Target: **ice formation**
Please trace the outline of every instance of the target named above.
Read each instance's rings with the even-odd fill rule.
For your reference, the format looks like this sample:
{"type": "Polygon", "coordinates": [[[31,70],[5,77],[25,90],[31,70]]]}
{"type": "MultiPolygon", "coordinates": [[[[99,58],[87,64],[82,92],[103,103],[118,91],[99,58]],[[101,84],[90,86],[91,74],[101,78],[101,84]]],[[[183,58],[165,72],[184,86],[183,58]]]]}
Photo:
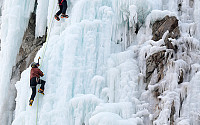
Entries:
{"type": "Polygon", "coordinates": [[[38,0],[34,11],[35,1],[27,0],[6,0],[3,5],[3,12],[1,29],[0,74],[0,123],[4,125],[67,125],[140,125],[164,125],[175,124],[179,125],[200,124],[199,115],[199,74],[200,67],[198,58],[200,58],[199,34],[200,32],[200,0],[94,0],[68,0],[68,8],[67,12],[71,18],[61,19],[58,23],[53,17],[58,9],[57,0],[38,0]],[[36,12],[36,36],[40,36],[44,35],[47,27],[48,36],[46,42],[36,55],[35,62],[40,55],[42,57],[41,70],[46,74],[42,79],[46,80],[45,91],[45,96],[37,94],[32,107],[28,105],[31,93],[29,85],[29,73],[31,68],[27,68],[21,75],[21,79],[15,85],[11,85],[12,68],[14,64],[31,12],[36,12]],[[166,31],[159,41],[152,40],[152,26],[156,21],[161,20],[167,16],[177,18],[181,36],[177,39],[169,38],[173,46],[177,47],[176,51],[165,46],[165,41],[170,31],[166,31]],[[163,69],[164,76],[158,79],[159,72],[158,68],[153,71],[149,82],[145,81],[147,67],[146,60],[159,52],[164,53],[166,62],[163,69]],[[15,98],[16,104],[9,104],[14,100],[15,98]]]}

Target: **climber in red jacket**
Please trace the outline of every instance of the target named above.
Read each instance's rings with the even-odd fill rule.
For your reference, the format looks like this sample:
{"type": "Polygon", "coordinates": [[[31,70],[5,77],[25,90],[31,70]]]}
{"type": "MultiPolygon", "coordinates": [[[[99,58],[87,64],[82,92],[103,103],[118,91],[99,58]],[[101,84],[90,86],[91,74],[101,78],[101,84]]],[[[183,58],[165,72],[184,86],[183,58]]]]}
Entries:
{"type": "Polygon", "coordinates": [[[59,21],[60,20],[59,15],[61,14],[61,18],[68,18],[68,15],[65,14],[67,9],[67,1],[66,0],[58,0],[59,8],[61,9],[56,13],[56,15],[54,16],[56,20],[59,21]],[[61,13],[62,13],[62,14],[61,13]]]}
{"type": "Polygon", "coordinates": [[[44,89],[45,81],[40,79],[40,75],[41,77],[44,76],[43,72],[38,68],[39,64],[40,63],[35,63],[34,61],[31,65],[32,68],[30,72],[30,86],[32,89],[32,93],[31,97],[29,101],[29,104],[31,107],[34,100],[36,93],[36,88],[37,84],[41,84],[41,86],[39,90],[37,91],[40,93],[44,95],[44,89]]]}

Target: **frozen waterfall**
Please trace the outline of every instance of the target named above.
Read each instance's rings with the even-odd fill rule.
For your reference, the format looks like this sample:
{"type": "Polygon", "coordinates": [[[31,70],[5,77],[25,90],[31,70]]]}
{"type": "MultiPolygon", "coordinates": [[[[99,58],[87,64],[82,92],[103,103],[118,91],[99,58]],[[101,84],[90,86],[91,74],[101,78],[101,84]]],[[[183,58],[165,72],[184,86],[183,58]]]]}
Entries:
{"type": "Polygon", "coordinates": [[[6,0],[3,5],[1,32],[0,70],[0,123],[3,125],[76,125],[170,125],[174,124],[181,125],[196,125],[200,124],[199,97],[200,93],[199,89],[200,53],[199,35],[200,31],[200,0],[93,0],[68,0],[68,6],[67,13],[70,17],[59,21],[54,20],[54,15],[58,9],[57,0],[37,0],[35,37],[44,35],[47,27],[48,38],[46,42],[36,55],[35,60],[37,62],[38,56],[42,57],[41,68],[45,75],[42,79],[46,81],[44,96],[37,93],[32,108],[28,104],[31,95],[30,80],[30,72],[31,66],[22,72],[20,80],[13,84],[10,80],[12,76],[12,68],[15,64],[17,54],[19,51],[23,36],[28,24],[31,13],[34,12],[35,1],[31,0],[6,0]],[[168,34],[176,35],[175,32],[168,31],[164,32],[161,38],[157,41],[152,39],[153,24],[166,17],[175,17],[178,21],[178,27],[180,30],[180,34],[179,38],[168,38],[168,34]],[[156,63],[159,67],[153,66],[149,68],[147,64],[150,59],[155,57],[156,54],[163,56],[163,65],[156,63]],[[151,78],[146,80],[147,74],[147,70],[152,68],[156,68],[151,72],[151,78]],[[175,48],[170,48],[166,45],[166,39],[170,41],[170,45],[175,48]]]}

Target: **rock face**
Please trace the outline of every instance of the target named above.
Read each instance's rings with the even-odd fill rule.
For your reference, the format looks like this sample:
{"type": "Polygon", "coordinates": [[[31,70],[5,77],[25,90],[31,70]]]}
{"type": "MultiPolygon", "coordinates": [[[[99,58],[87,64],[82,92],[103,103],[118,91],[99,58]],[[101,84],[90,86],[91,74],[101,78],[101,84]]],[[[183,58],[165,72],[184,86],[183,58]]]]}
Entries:
{"type": "Polygon", "coordinates": [[[158,68],[157,72],[158,74],[158,80],[163,78],[163,70],[165,62],[165,54],[166,50],[165,50],[155,53],[149,57],[146,61],[146,82],[149,83],[151,78],[151,76],[155,69],[158,68]]]}
{"type": "MultiPolygon", "coordinates": [[[[180,31],[178,25],[178,21],[175,16],[171,17],[167,16],[160,20],[155,22],[152,27],[152,32],[153,36],[152,40],[157,41],[163,38],[164,33],[168,31],[168,33],[165,38],[164,40],[166,48],[169,49],[173,49],[175,53],[177,51],[177,47],[173,45],[169,39],[170,38],[174,39],[178,39],[180,36],[180,31]]],[[[147,58],[146,63],[146,82],[149,83],[153,72],[154,72],[155,69],[157,69],[158,79],[157,77],[157,82],[159,82],[164,76],[163,72],[164,66],[166,63],[167,58],[168,58],[170,54],[165,52],[167,51],[165,50],[158,52],[151,55],[147,58]],[[166,56],[167,54],[168,56],[166,56]]],[[[147,84],[146,88],[147,90],[147,86],[148,86],[147,84]]],[[[170,55],[173,56],[173,54],[170,55]]]]}
{"type": "MultiPolygon", "coordinates": [[[[159,51],[148,56],[146,60],[146,79],[145,79],[147,84],[146,86],[146,90],[148,90],[149,84],[154,86],[154,88],[149,89],[150,93],[154,96],[152,96],[155,101],[152,107],[157,110],[151,113],[154,114],[153,120],[151,121],[155,121],[161,117],[159,114],[162,112],[164,106],[161,105],[165,103],[165,102],[166,101],[159,97],[165,97],[164,93],[169,87],[170,81],[167,81],[165,77],[167,74],[168,70],[170,70],[174,68],[175,62],[177,60],[177,56],[179,52],[178,49],[177,45],[173,45],[169,38],[174,39],[178,39],[180,36],[180,32],[178,24],[178,20],[173,15],[172,17],[166,16],[161,20],[157,20],[152,26],[152,32],[153,36],[151,40],[158,41],[163,38],[164,43],[158,47],[165,46],[166,46],[166,50],[165,48],[159,51]],[[165,37],[162,36],[165,34],[165,37]]],[[[170,111],[170,113],[168,119],[170,125],[174,125],[175,123],[176,118],[176,114],[179,110],[174,107],[179,103],[175,99],[171,99],[168,104],[170,111]]],[[[184,80],[185,69],[181,68],[181,66],[176,69],[180,70],[176,72],[173,79],[177,79],[177,84],[181,84],[185,81],[184,80]]],[[[181,48],[179,45],[179,49],[181,48]]]]}
{"type": "Polygon", "coordinates": [[[169,49],[174,49],[176,51],[175,47],[172,45],[171,41],[168,40],[168,38],[176,39],[180,37],[180,31],[178,25],[178,19],[177,21],[176,17],[173,16],[173,17],[166,16],[166,17],[159,21],[157,21],[153,24],[152,31],[153,36],[152,40],[157,41],[161,39],[166,31],[170,31],[169,32],[164,40],[165,44],[168,50],[169,49]]]}
{"type": "Polygon", "coordinates": [[[170,117],[170,125],[174,125],[175,119],[174,121],[174,116],[176,112],[176,110],[174,104],[174,100],[172,103],[170,117]]]}
{"type": "Polygon", "coordinates": [[[20,79],[20,75],[31,63],[34,59],[35,56],[38,51],[42,46],[46,39],[46,35],[45,35],[42,37],[35,38],[35,31],[36,21],[36,17],[35,13],[32,13],[31,17],[29,21],[28,27],[24,35],[23,39],[18,55],[17,54],[16,64],[13,68],[12,79],[15,77],[16,80],[18,80],[20,79]]]}

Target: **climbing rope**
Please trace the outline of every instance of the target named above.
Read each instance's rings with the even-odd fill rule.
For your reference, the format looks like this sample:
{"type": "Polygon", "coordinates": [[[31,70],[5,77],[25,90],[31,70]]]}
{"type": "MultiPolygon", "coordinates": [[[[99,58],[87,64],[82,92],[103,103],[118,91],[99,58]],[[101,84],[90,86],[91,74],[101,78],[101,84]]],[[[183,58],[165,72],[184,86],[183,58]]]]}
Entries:
{"type": "MultiPolygon", "coordinates": [[[[44,45],[45,43],[42,56],[40,65],[40,69],[42,67],[43,61],[45,54],[49,39],[49,35],[51,32],[52,23],[53,21],[52,22],[53,14],[53,13],[55,5],[56,1],[55,3],[56,0],[54,0],[53,8],[51,14],[50,20],[48,24],[48,25],[47,29],[48,27],[47,31],[46,42],[45,41],[44,45]]],[[[36,125],[37,125],[38,117],[38,111],[39,97],[37,93],[37,104],[36,119],[36,125]]]]}
{"type": "Polygon", "coordinates": [[[40,67],[42,67],[42,65],[44,57],[48,43],[49,37],[50,32],[51,34],[51,29],[53,22],[52,24],[53,13],[55,5],[55,0],[54,1],[54,3],[51,15],[50,21],[49,22],[48,27],[51,27],[47,29],[47,34],[46,41],[44,47],[43,54],[42,55],[40,67]]]}

